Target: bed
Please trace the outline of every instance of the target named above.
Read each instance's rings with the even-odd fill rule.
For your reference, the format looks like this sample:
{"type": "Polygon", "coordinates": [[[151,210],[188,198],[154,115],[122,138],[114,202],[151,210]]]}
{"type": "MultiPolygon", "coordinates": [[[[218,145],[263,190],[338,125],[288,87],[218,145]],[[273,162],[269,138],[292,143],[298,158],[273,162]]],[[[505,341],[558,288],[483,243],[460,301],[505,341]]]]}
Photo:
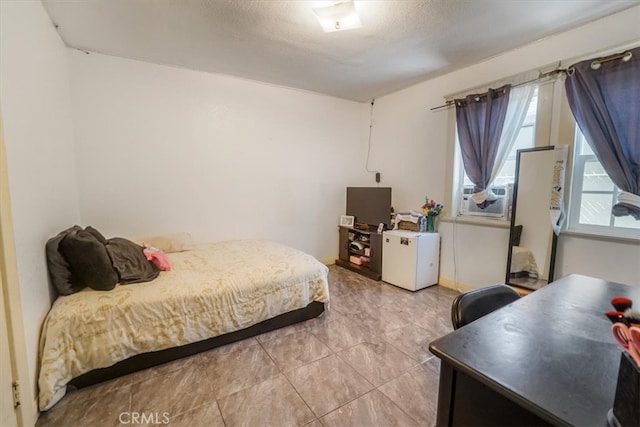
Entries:
{"type": "Polygon", "coordinates": [[[39,410],[48,410],[64,396],[68,385],[79,387],[178,358],[319,315],[329,300],[328,281],[328,268],[313,257],[298,250],[271,241],[241,240],[198,245],[189,251],[166,254],[172,266],[171,271],[162,272],[154,281],[119,286],[107,292],[87,288],[71,295],[59,297],[54,303],[44,322],[40,343],[39,410]]]}
{"type": "Polygon", "coordinates": [[[531,279],[538,279],[538,268],[533,254],[531,250],[525,247],[519,246],[512,246],[512,254],[510,272],[511,277],[527,277],[531,279]]]}

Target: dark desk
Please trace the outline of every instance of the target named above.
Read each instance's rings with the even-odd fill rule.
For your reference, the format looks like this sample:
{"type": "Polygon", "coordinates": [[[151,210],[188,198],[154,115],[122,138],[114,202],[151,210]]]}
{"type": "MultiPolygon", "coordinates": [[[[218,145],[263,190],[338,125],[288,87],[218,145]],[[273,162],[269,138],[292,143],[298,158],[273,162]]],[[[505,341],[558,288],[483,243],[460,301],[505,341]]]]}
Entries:
{"type": "Polygon", "coordinates": [[[611,323],[602,313],[613,309],[609,301],[616,296],[629,296],[640,309],[640,287],[624,285],[578,275],[569,275],[430,344],[430,351],[441,359],[441,371],[438,407],[437,425],[546,425],[607,426],[607,411],[613,406],[621,350],[613,339],[610,331],[611,323]]]}

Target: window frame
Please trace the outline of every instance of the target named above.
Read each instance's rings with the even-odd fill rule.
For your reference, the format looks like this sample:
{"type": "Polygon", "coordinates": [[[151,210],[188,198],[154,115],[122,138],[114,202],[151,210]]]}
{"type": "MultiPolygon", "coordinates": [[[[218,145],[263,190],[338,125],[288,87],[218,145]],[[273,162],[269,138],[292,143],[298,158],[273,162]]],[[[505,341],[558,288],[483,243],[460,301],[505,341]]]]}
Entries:
{"type": "MultiPolygon", "coordinates": [[[[535,147],[554,145],[567,145],[569,149],[565,175],[564,210],[566,217],[560,234],[592,239],[638,243],[640,235],[631,237],[623,231],[631,230],[634,234],[635,229],[616,227],[593,228],[586,225],[578,229],[574,228],[571,218],[575,211],[573,204],[575,189],[574,181],[576,172],[574,165],[575,157],[571,150],[576,148],[575,134],[577,126],[567,100],[564,88],[564,80],[561,75],[538,81],[538,108],[536,116],[535,147]],[[615,228],[622,229],[623,233],[616,232],[615,228]]],[[[509,228],[510,222],[506,220],[484,217],[458,216],[461,199],[456,192],[462,191],[462,177],[458,177],[460,158],[457,151],[455,108],[449,108],[447,120],[447,168],[445,178],[445,206],[451,206],[442,218],[443,222],[465,223],[488,227],[509,228]]],[[[509,77],[486,84],[480,84],[473,89],[464,90],[444,96],[448,100],[460,97],[465,94],[485,91],[490,87],[498,87],[507,83],[515,83],[527,80],[556,68],[561,68],[595,56],[604,56],[635,47],[636,43],[626,43],[588,54],[562,59],[561,61],[548,64],[518,75],[509,77]],[[528,73],[535,73],[524,77],[528,73]]]]}
{"type": "MultiPolygon", "coordinates": [[[[451,208],[443,220],[447,221],[462,222],[489,226],[510,227],[510,209],[508,209],[507,215],[501,218],[485,216],[467,215],[461,213],[464,179],[464,170],[457,136],[457,132],[455,108],[451,108],[449,112],[449,154],[448,164],[450,168],[447,174],[446,190],[446,198],[445,203],[451,208]]],[[[558,109],[556,93],[562,85],[556,78],[537,81],[537,98],[536,118],[533,124],[534,128],[534,144],[532,148],[554,145],[550,143],[552,132],[552,111],[558,109]]],[[[484,86],[475,90],[476,93],[485,90],[488,86],[484,86]]],[[[511,203],[511,195],[507,203],[511,203]]],[[[490,86],[496,86],[499,84],[495,83],[490,86]]],[[[466,92],[475,92],[471,90],[466,92]]]]}
{"type": "Polygon", "coordinates": [[[584,224],[580,223],[580,216],[582,209],[582,196],[585,194],[611,194],[612,202],[612,207],[616,202],[620,190],[614,183],[612,191],[596,190],[584,190],[584,175],[587,162],[595,161],[600,163],[595,154],[582,154],[583,144],[587,144],[585,139],[574,120],[573,125],[575,130],[574,145],[573,167],[571,176],[569,204],[569,212],[566,231],[572,233],[587,234],[597,236],[606,236],[622,238],[634,240],[640,240],[640,229],[618,226],[614,225],[615,219],[614,215],[610,215],[609,220],[609,225],[589,224],[584,224]]]}

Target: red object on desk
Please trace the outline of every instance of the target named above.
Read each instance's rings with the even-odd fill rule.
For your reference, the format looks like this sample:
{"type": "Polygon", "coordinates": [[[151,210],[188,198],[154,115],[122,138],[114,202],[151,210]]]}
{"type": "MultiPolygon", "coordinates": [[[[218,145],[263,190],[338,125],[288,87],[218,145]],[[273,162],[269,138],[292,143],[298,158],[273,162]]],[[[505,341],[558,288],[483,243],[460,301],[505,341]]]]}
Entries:
{"type": "Polygon", "coordinates": [[[632,305],[633,301],[631,299],[624,297],[616,297],[611,300],[611,302],[612,306],[618,311],[623,312],[627,309],[632,307],[632,305]]]}
{"type": "Polygon", "coordinates": [[[624,313],[620,311],[610,311],[605,313],[605,314],[609,319],[612,323],[626,323],[626,321],[624,317],[624,313]]]}

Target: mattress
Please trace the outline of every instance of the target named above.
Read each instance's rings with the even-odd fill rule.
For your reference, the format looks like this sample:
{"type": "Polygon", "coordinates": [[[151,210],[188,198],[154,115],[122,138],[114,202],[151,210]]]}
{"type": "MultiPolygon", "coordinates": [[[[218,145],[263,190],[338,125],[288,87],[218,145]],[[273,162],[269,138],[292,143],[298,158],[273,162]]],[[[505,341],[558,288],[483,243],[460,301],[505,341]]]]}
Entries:
{"type": "Polygon", "coordinates": [[[538,270],[534,255],[531,250],[525,247],[513,246],[512,249],[512,253],[510,273],[513,274],[522,272],[526,272],[530,278],[537,279],[538,275],[538,270]]]}
{"type": "Polygon", "coordinates": [[[172,267],[171,271],[161,273],[158,278],[150,282],[118,286],[113,290],[104,292],[87,289],[72,295],[60,297],[55,301],[44,322],[40,343],[39,410],[48,410],[64,396],[67,383],[73,378],[95,369],[107,367],[137,354],[161,350],[194,342],[243,329],[286,312],[302,308],[314,301],[326,303],[329,299],[328,282],[328,268],[310,255],[284,245],[269,241],[241,240],[198,245],[191,251],[167,254],[172,267]]]}

